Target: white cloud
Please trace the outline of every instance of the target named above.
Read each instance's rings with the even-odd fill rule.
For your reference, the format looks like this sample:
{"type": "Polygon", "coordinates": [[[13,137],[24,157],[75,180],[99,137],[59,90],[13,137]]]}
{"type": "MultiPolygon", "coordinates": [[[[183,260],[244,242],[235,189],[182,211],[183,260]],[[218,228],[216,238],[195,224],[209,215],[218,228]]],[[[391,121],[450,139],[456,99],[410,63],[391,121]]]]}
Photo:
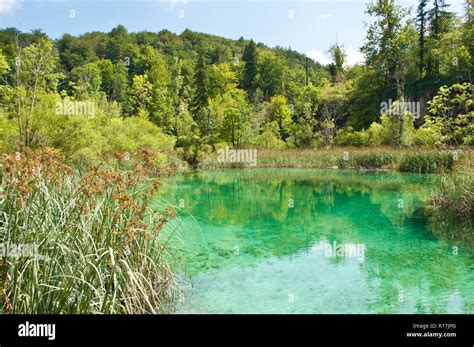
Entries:
{"type": "Polygon", "coordinates": [[[352,47],[348,47],[350,48],[345,49],[346,57],[346,65],[348,66],[352,66],[361,63],[363,63],[365,59],[364,58],[363,54],[358,50],[352,47]]]}
{"type": "Polygon", "coordinates": [[[19,5],[20,0],[0,0],[0,13],[6,13],[11,11],[17,8],[19,5]]]}
{"type": "MultiPolygon", "coordinates": [[[[364,62],[364,57],[362,53],[352,47],[348,47],[350,48],[345,49],[346,56],[345,63],[346,66],[352,66],[364,62]]],[[[306,52],[306,56],[323,65],[331,64],[331,58],[326,54],[318,50],[314,49],[306,52]]]]}
{"type": "Polygon", "coordinates": [[[323,65],[327,65],[327,64],[331,63],[331,61],[328,57],[327,59],[326,55],[322,52],[314,49],[306,53],[306,56],[323,65]]]}

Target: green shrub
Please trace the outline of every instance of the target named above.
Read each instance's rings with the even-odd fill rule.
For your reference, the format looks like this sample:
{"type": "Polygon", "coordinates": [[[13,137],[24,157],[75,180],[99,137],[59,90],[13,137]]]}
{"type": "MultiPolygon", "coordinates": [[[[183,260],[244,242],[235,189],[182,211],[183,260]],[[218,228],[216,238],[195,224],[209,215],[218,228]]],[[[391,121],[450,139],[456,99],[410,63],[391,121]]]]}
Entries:
{"type": "Polygon", "coordinates": [[[265,128],[261,134],[257,136],[256,143],[257,148],[266,149],[280,149],[285,147],[285,142],[280,139],[279,132],[279,127],[277,122],[273,120],[273,122],[266,124],[265,128]]]}
{"type": "Polygon", "coordinates": [[[349,146],[360,147],[369,145],[370,141],[370,136],[368,132],[363,130],[361,131],[354,131],[352,127],[349,126],[348,128],[344,128],[339,130],[336,135],[335,140],[335,144],[338,146],[349,146]]]}
{"type": "Polygon", "coordinates": [[[373,145],[388,145],[409,147],[413,145],[415,139],[414,116],[408,112],[404,112],[403,116],[393,115],[383,115],[380,117],[381,123],[372,123],[369,129],[370,143],[373,145]]]}
{"type": "Polygon", "coordinates": [[[444,144],[453,145],[472,144],[472,138],[474,131],[474,102],[472,94],[473,86],[469,83],[458,84],[460,83],[449,86],[441,86],[436,96],[427,103],[428,113],[425,119],[440,133],[439,141],[444,144]]]}
{"type": "Polygon", "coordinates": [[[416,146],[427,146],[432,147],[441,144],[442,137],[441,132],[438,126],[431,121],[430,119],[426,119],[424,124],[419,128],[415,132],[414,142],[416,146]]]}
{"type": "MultiPolygon", "coordinates": [[[[32,125],[35,135],[35,146],[45,146],[59,149],[66,157],[84,164],[98,163],[107,153],[122,152],[132,153],[142,149],[147,149],[154,152],[156,159],[156,165],[168,165],[172,163],[179,163],[174,147],[174,138],[163,133],[161,129],[145,118],[136,116],[123,118],[119,116],[121,110],[113,103],[107,103],[100,99],[84,101],[94,105],[94,115],[82,114],[69,115],[56,113],[57,103],[72,102],[69,98],[62,99],[58,96],[52,95],[42,95],[37,104],[37,111],[40,116],[34,119],[32,125]]],[[[11,150],[19,140],[19,134],[15,119],[8,119],[0,114],[0,150],[4,151],[11,150]]]]}

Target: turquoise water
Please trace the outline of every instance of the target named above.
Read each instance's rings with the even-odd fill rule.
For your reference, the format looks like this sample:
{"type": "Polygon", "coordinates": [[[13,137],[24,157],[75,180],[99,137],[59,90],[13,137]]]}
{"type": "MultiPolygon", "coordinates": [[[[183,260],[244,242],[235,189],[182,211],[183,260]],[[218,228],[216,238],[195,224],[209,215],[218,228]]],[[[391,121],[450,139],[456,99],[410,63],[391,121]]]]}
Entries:
{"type": "Polygon", "coordinates": [[[173,229],[172,245],[179,258],[184,292],[177,312],[198,313],[474,313],[474,253],[471,240],[472,230],[457,230],[452,226],[432,225],[420,207],[438,180],[436,176],[390,173],[367,173],[339,170],[266,169],[197,172],[178,175],[167,181],[162,192],[168,203],[176,207],[180,217],[178,223],[168,225],[167,233],[173,229]]]}

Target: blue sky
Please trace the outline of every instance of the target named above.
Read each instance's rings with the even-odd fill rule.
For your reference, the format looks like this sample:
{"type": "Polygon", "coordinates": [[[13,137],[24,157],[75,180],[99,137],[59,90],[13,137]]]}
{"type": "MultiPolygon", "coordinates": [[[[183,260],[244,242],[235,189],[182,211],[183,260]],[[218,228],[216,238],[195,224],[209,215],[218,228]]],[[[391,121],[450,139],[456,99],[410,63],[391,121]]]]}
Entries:
{"type": "MultiPolygon", "coordinates": [[[[186,28],[196,31],[209,33],[237,40],[240,36],[273,46],[290,47],[323,63],[327,62],[326,52],[331,43],[337,41],[343,44],[347,52],[349,63],[354,63],[363,59],[357,49],[362,45],[365,33],[364,23],[371,19],[365,14],[366,0],[331,0],[295,1],[273,0],[140,0],[136,1],[128,0],[0,0],[0,28],[13,26],[25,31],[39,28],[55,39],[65,33],[80,34],[90,31],[109,31],[118,24],[123,24],[131,31],[160,31],[164,28],[180,34],[186,28]]],[[[451,9],[458,12],[462,12],[462,0],[447,1],[452,4],[451,9]]],[[[399,2],[405,6],[416,7],[416,0],[399,2]]]]}

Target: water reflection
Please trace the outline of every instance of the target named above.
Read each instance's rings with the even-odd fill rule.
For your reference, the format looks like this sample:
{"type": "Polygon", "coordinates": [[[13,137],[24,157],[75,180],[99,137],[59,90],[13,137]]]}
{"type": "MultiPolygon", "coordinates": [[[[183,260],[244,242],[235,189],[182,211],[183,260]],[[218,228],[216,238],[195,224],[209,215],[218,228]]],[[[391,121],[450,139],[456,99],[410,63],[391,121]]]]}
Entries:
{"type": "Polygon", "coordinates": [[[202,172],[176,176],[167,184],[163,194],[172,205],[180,206],[180,230],[173,244],[181,258],[189,284],[181,310],[194,312],[275,313],[407,313],[474,312],[473,248],[469,240],[445,236],[451,228],[433,227],[424,214],[422,206],[439,177],[434,176],[387,173],[361,173],[353,171],[280,169],[255,169],[202,172]],[[360,252],[364,248],[363,261],[358,256],[348,256],[347,247],[360,252]]]}

